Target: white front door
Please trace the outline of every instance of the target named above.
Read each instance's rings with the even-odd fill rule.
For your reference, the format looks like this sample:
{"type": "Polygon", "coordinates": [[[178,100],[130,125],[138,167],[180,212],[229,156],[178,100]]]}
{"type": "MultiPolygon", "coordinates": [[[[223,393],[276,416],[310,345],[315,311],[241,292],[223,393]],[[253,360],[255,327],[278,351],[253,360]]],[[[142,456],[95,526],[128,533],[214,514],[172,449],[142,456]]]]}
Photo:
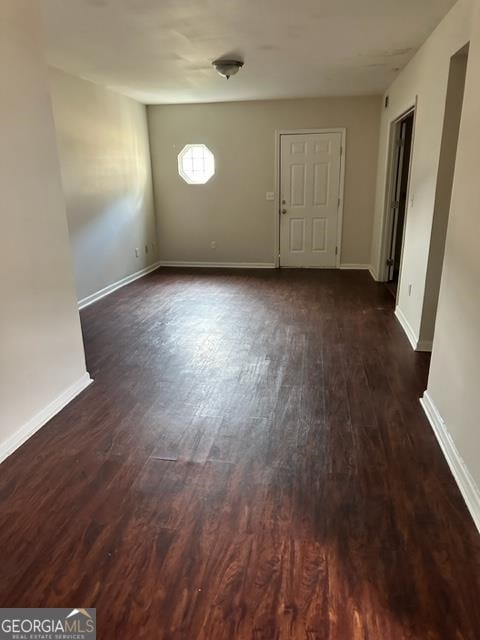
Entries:
{"type": "Polygon", "coordinates": [[[340,202],[340,177],[342,146],[342,134],[338,132],[327,133],[289,134],[281,134],[280,142],[280,266],[293,267],[331,268],[336,266],[337,238],[338,221],[340,202]]]}

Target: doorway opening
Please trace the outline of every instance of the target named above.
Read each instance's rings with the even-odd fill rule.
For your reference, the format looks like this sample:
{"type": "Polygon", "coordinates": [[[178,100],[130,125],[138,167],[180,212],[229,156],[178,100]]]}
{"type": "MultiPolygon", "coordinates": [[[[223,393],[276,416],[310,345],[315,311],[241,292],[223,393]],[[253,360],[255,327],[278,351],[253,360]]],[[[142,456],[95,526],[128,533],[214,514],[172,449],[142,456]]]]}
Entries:
{"type": "Polygon", "coordinates": [[[407,208],[411,161],[415,110],[411,109],[393,124],[393,156],[391,166],[392,172],[390,182],[391,187],[390,208],[390,220],[386,260],[387,272],[386,286],[396,300],[400,274],[403,244],[406,213],[407,208]]]}
{"type": "Polygon", "coordinates": [[[443,266],[447,231],[455,168],[462,109],[468,60],[469,45],[467,44],[451,58],[449,72],[437,180],[425,286],[419,342],[425,350],[431,350],[433,341],[442,270],[443,266]]]}

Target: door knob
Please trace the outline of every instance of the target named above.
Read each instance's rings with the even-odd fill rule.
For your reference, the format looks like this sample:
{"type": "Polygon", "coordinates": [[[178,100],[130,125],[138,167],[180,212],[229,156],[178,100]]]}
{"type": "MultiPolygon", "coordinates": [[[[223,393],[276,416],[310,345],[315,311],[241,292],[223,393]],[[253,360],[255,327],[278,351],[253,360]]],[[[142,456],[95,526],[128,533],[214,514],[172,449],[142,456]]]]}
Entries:
{"type": "Polygon", "coordinates": [[[284,216],[287,212],[287,209],[283,208],[281,211],[281,212],[284,216]]]}

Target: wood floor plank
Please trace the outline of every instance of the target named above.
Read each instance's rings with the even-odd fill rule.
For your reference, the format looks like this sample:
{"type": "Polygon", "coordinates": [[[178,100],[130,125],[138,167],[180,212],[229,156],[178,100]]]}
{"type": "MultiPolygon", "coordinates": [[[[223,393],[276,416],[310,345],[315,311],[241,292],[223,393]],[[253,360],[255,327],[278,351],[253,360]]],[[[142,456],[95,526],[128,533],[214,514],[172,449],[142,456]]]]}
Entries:
{"type": "Polygon", "coordinates": [[[89,372],[96,381],[0,466],[0,606],[96,606],[99,639],[212,640],[478,640],[480,636],[480,539],[417,400],[426,386],[429,355],[413,352],[393,313],[393,301],[388,291],[363,272],[317,271],[180,270],[162,269],[124,288],[81,312],[89,372]]]}

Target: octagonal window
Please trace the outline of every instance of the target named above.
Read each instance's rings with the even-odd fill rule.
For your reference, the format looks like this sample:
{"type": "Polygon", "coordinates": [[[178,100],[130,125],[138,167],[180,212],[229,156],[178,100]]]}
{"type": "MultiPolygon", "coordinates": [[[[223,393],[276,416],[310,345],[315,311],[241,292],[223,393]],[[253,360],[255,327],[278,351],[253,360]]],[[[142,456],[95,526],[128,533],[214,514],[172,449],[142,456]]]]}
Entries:
{"type": "Polygon", "coordinates": [[[189,184],[204,184],[215,174],[215,161],[213,153],[209,150],[207,146],[203,144],[187,144],[178,155],[178,171],[180,176],[189,184]]]}

